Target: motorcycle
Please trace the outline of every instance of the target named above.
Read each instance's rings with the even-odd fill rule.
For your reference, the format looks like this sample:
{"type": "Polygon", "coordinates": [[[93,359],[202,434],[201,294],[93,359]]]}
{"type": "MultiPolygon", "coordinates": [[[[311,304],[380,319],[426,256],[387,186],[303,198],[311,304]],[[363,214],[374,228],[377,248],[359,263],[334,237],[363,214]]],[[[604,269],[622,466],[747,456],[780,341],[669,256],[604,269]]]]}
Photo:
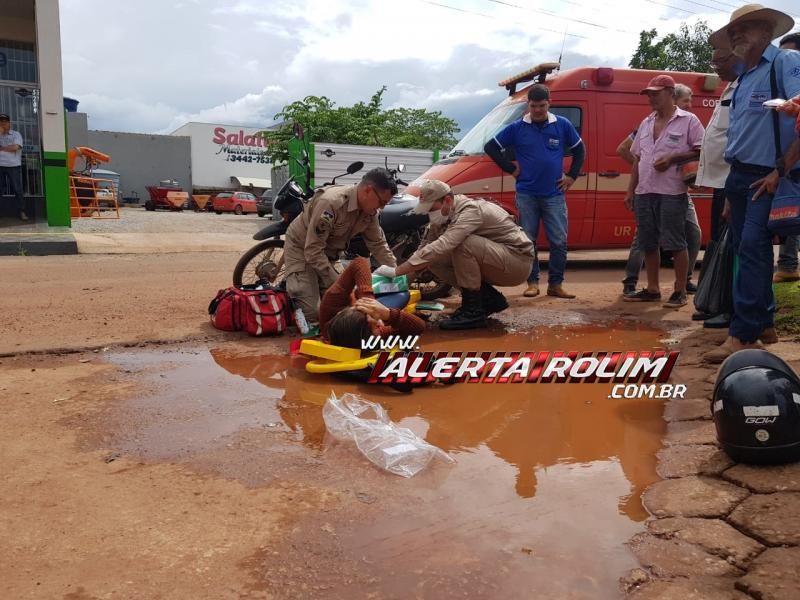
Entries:
{"type": "MultiPolygon", "coordinates": [[[[315,192],[291,177],[276,193],[274,206],[281,216],[281,220],[264,227],[252,237],[259,242],[242,255],[234,268],[233,283],[237,286],[264,281],[276,285],[284,279],[283,250],[284,242],[282,238],[292,221],[300,215],[315,192]]],[[[418,201],[417,197],[407,194],[396,194],[380,213],[379,221],[387,240],[399,264],[408,259],[418,247],[424,237],[428,224],[428,215],[413,213],[418,201]]],[[[451,286],[437,279],[433,273],[426,270],[409,277],[409,283],[414,288],[419,289],[424,300],[433,300],[448,295],[451,286]]],[[[358,256],[370,257],[370,254],[362,237],[355,236],[344,252],[344,258],[351,260],[358,256]]],[[[303,148],[301,160],[293,158],[302,168],[307,182],[311,179],[310,161],[307,148],[303,148]]],[[[363,168],[363,162],[357,161],[348,166],[344,174],[338,175],[318,189],[334,185],[337,179],[348,174],[354,174],[363,168]]],[[[396,169],[388,169],[388,158],[384,163],[398,185],[409,185],[397,176],[405,170],[402,164],[396,169]]],[[[295,125],[294,134],[299,139],[303,139],[302,127],[295,125]]],[[[373,268],[378,266],[373,259],[373,268]]]]}
{"type": "MultiPolygon", "coordinates": [[[[429,220],[427,215],[414,212],[419,200],[411,194],[397,193],[382,210],[379,217],[381,227],[398,264],[405,263],[419,247],[426,234],[429,220]]],[[[428,269],[409,276],[409,282],[413,288],[419,289],[423,299],[428,301],[447,296],[452,286],[440,280],[428,269]]],[[[362,235],[352,238],[345,253],[345,258],[352,260],[356,256],[371,257],[362,235]]],[[[398,165],[398,169],[388,169],[388,159],[385,163],[387,169],[392,175],[398,185],[408,186],[406,182],[399,178],[398,174],[404,171],[404,165],[398,165]]],[[[377,263],[372,259],[372,268],[377,268],[377,263]]]]}

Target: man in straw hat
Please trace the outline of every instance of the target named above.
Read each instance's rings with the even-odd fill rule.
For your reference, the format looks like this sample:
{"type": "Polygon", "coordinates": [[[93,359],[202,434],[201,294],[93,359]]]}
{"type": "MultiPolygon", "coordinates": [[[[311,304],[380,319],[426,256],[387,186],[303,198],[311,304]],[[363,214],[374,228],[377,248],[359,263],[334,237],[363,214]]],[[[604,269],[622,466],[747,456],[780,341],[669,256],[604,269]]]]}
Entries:
{"type": "Polygon", "coordinates": [[[772,197],[780,178],[800,167],[797,163],[786,165],[785,154],[794,141],[793,120],[784,114],[775,119],[773,111],[763,107],[763,102],[774,97],[789,98],[800,93],[800,53],[781,51],[770,42],[794,27],[794,20],[787,14],[755,4],[748,4],[734,11],[728,24],[711,35],[710,42],[716,47],[730,47],[743,61],[740,78],[731,102],[729,127],[725,158],[732,167],[724,188],[731,210],[731,229],[740,267],[734,286],[734,312],[726,341],[703,357],[707,362],[718,363],[737,350],[761,346],[759,339],[774,339],[774,298],[772,290],[773,253],[772,242],[767,226],[772,197]]]}

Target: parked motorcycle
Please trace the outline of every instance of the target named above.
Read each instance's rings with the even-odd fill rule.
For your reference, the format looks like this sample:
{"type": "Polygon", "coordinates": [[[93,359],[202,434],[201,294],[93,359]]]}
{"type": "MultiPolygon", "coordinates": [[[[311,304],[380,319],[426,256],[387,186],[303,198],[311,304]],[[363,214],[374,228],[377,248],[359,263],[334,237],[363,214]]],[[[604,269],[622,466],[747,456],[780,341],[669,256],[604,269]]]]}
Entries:
{"type": "MultiPolygon", "coordinates": [[[[263,228],[253,236],[258,243],[242,255],[234,269],[233,280],[234,285],[250,284],[263,279],[277,285],[283,278],[283,250],[284,242],[281,238],[292,221],[301,214],[306,204],[315,192],[291,177],[276,194],[274,205],[282,219],[263,228]]],[[[418,247],[424,236],[428,223],[428,216],[414,213],[418,198],[407,194],[396,194],[381,212],[379,220],[388,242],[399,264],[408,259],[418,247]]],[[[423,271],[410,278],[410,284],[420,290],[424,300],[432,300],[448,295],[451,285],[440,281],[429,271],[423,271]]],[[[370,257],[370,254],[362,237],[357,235],[350,243],[344,254],[344,259],[352,259],[358,256],[370,257]]],[[[294,159],[302,167],[307,183],[311,178],[309,150],[304,147],[301,160],[294,159]]],[[[335,185],[337,179],[347,174],[354,174],[364,167],[360,160],[348,166],[345,174],[338,175],[321,187],[335,185]]],[[[409,185],[398,177],[404,171],[403,164],[396,169],[389,169],[387,159],[386,166],[398,185],[409,185]]],[[[296,125],[294,133],[298,139],[304,139],[301,126],[296,125]]]]}
{"type": "MultiPolygon", "coordinates": [[[[427,215],[413,212],[418,203],[418,198],[409,194],[397,193],[381,211],[379,221],[385,236],[398,264],[406,262],[419,247],[426,233],[429,219],[427,215]]],[[[448,295],[451,289],[450,285],[440,280],[428,269],[409,276],[411,285],[420,290],[423,300],[434,300],[448,295]]],[[[362,236],[358,235],[352,239],[345,253],[345,257],[351,260],[357,256],[370,257],[370,253],[362,236]]],[[[387,160],[386,166],[398,185],[408,186],[406,182],[398,177],[404,170],[404,166],[399,164],[397,169],[389,169],[387,160]]],[[[372,258],[373,269],[379,265],[372,258]]]]}

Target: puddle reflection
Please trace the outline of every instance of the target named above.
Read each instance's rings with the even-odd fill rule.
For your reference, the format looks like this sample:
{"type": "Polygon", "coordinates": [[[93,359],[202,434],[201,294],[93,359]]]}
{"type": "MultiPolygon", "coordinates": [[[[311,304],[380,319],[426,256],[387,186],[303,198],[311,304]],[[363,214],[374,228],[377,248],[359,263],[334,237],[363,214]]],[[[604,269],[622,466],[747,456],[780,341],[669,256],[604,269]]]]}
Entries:
{"type": "MultiPolygon", "coordinates": [[[[214,361],[227,371],[284,392],[277,404],[281,419],[311,448],[320,448],[326,431],[320,409],[333,390],[338,394],[354,391],[385,406],[393,420],[411,429],[431,443],[457,456],[465,453],[485,455],[484,448],[515,470],[513,487],[518,498],[534,498],[542,472],[558,464],[560,474],[569,471],[578,477],[580,470],[591,464],[596,480],[598,469],[612,479],[622,474],[629,488],[617,495],[619,512],[638,522],[647,517],[639,499],[644,488],[655,480],[655,456],[665,429],[660,400],[609,400],[610,384],[457,384],[453,386],[436,385],[417,389],[411,395],[402,395],[383,387],[359,385],[329,376],[309,375],[303,370],[304,359],[298,357],[254,355],[221,347],[210,351],[214,361]]],[[[624,322],[599,325],[541,328],[526,333],[486,332],[463,334],[429,334],[423,339],[425,351],[503,351],[558,350],[607,351],[660,349],[659,331],[624,322]]]]}

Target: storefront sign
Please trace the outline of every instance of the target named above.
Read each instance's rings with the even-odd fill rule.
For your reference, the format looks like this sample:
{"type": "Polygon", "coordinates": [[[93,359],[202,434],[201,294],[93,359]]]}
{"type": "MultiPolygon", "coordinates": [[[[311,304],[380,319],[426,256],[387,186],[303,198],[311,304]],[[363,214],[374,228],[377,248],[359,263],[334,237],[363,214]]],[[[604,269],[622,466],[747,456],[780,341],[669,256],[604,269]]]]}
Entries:
{"type": "Polygon", "coordinates": [[[225,160],[229,162],[235,162],[269,164],[268,156],[266,151],[267,141],[262,132],[257,132],[253,134],[247,134],[241,129],[237,132],[229,132],[223,127],[215,127],[212,142],[219,146],[217,153],[225,156],[225,160]]]}

